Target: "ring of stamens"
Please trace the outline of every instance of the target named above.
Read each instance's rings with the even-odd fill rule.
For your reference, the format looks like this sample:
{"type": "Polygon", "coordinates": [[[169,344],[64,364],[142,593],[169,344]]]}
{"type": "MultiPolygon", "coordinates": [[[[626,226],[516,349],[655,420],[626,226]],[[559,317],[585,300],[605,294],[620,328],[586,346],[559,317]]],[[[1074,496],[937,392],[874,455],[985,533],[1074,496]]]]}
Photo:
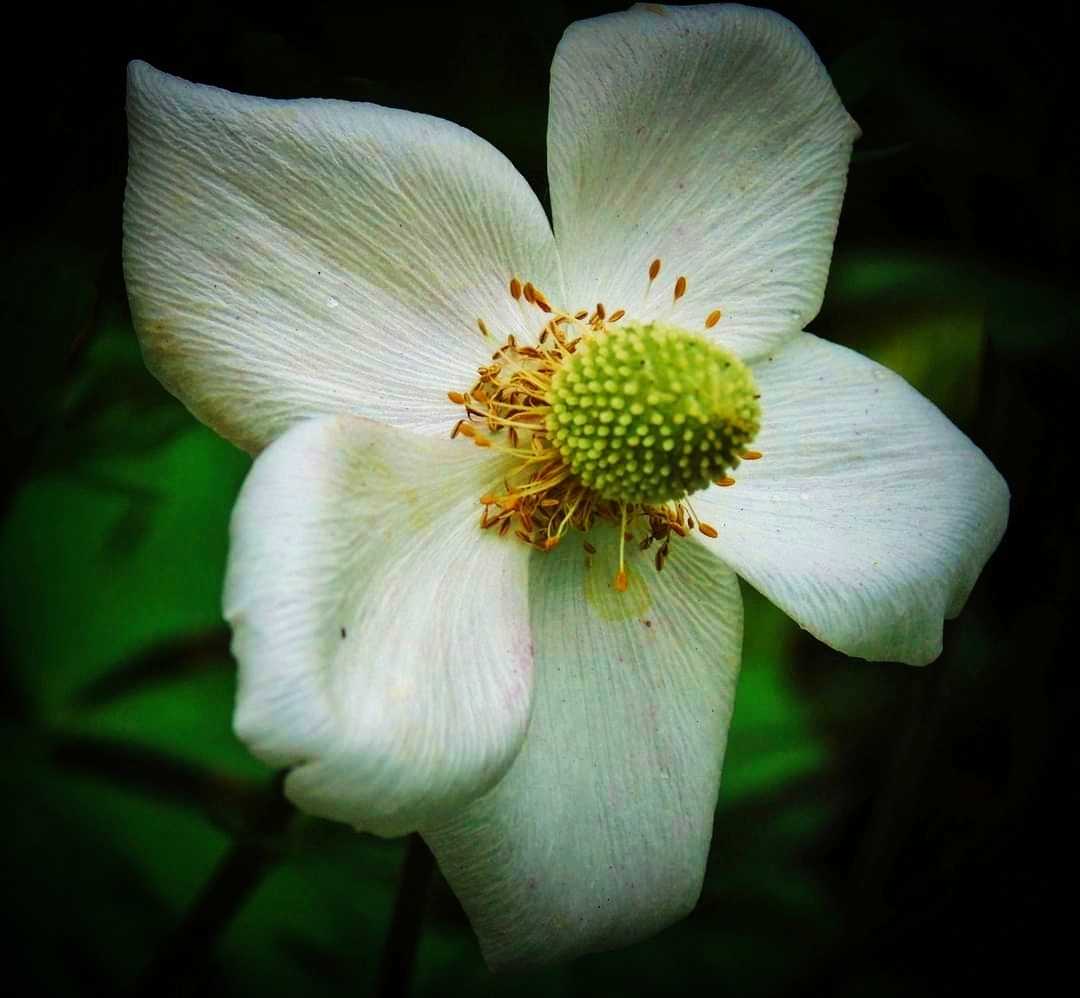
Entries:
{"type": "MultiPolygon", "coordinates": [[[[479,368],[477,381],[465,392],[448,392],[449,399],[465,409],[450,435],[468,437],[479,447],[494,447],[513,460],[502,488],[479,497],[483,508],[480,524],[545,552],[555,547],[571,528],[585,532],[601,519],[620,529],[620,568],[615,581],[616,589],[626,590],[628,582],[621,547],[632,537],[643,551],[656,544],[654,565],[661,570],[669,554],[671,536],[685,537],[695,527],[706,536],[717,537],[716,529],[696,518],[685,493],[663,501],[634,501],[606,496],[585,484],[572,470],[565,445],[561,448],[553,441],[553,383],[576,352],[595,343],[597,338],[621,334],[618,324],[625,314],[622,309],[609,313],[601,303],[593,310],[570,314],[555,309],[534,285],[512,278],[509,292],[516,301],[540,311],[543,325],[535,344],[519,344],[512,334],[492,355],[490,363],[479,368]]],[[[738,457],[727,452],[714,480],[721,485],[734,484],[727,472],[738,464],[738,457]]],[[[686,293],[686,279],[680,276],[674,287],[674,302],[686,293]]],[[[721,317],[717,310],[705,319],[705,328],[714,327],[721,317]]],[[[660,261],[654,261],[649,271],[650,285],[659,272],[660,261]]],[[[490,335],[482,320],[477,320],[481,333],[490,335]]],[[[757,457],[756,452],[742,452],[742,457],[757,457]]],[[[756,432],[756,421],[746,441],[756,432]]]]}

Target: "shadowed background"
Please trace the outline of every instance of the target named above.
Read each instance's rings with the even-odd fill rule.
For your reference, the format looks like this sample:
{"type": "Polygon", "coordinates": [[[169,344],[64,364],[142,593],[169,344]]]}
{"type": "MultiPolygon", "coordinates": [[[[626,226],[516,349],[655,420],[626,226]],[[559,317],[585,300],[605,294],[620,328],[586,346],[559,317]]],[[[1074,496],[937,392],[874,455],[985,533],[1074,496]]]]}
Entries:
{"type": "MultiPolygon", "coordinates": [[[[544,199],[547,68],[564,26],[619,4],[518,2],[450,5],[435,14],[355,3],[120,5],[66,15],[30,8],[25,28],[7,32],[8,184],[0,259],[2,489],[0,496],[0,885],[5,915],[0,957],[15,994],[106,995],[130,993],[153,967],[170,969],[154,994],[364,995],[371,992],[405,850],[403,841],[381,841],[283,808],[273,774],[251,760],[230,733],[233,673],[219,607],[228,515],[249,460],[199,425],[144,371],[129,321],[120,266],[125,62],[137,57],[185,78],[270,97],[331,96],[423,110],[471,127],[507,154],[544,199]]],[[[1078,28],[1071,3],[1029,5],[1004,17],[962,6],[832,2],[776,4],[812,41],[864,135],[856,146],[825,305],[810,329],[882,360],[930,397],[986,451],[1011,484],[1011,527],[961,618],[947,626],[945,655],[926,669],[852,661],[820,645],[748,589],[745,655],[704,896],[691,917],[644,944],[522,977],[491,977],[455,899],[438,879],[432,889],[413,989],[417,995],[721,994],[734,996],[943,994],[997,983],[1038,992],[1064,946],[1065,926],[1051,922],[1044,900],[1070,866],[1064,807],[1075,772],[1063,725],[1076,709],[1076,680],[1061,658],[1059,638],[1076,597],[1075,447],[1069,421],[1077,378],[1076,167],[1061,146],[1074,116],[1064,49],[1078,28]]]]}

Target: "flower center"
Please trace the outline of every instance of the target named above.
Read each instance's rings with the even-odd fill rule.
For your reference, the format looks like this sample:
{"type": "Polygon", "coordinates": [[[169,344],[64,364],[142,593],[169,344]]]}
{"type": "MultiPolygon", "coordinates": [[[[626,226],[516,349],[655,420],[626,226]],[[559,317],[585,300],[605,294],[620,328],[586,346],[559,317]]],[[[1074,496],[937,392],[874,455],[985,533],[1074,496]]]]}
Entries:
{"type": "MultiPolygon", "coordinates": [[[[603,305],[573,315],[556,311],[534,286],[512,279],[509,292],[518,302],[539,312],[543,323],[535,344],[519,345],[513,335],[492,355],[492,363],[479,369],[477,382],[466,392],[448,392],[448,397],[466,411],[450,436],[466,436],[479,446],[498,448],[510,457],[503,491],[482,495],[482,528],[495,529],[545,551],[555,546],[570,528],[586,531],[599,519],[620,525],[620,566],[614,585],[622,592],[628,587],[623,545],[633,538],[643,550],[658,542],[654,565],[660,570],[669,553],[671,535],[685,536],[696,522],[687,496],[712,484],[733,485],[729,472],[742,460],[761,456],[746,449],[761,425],[758,395],[749,370],[736,356],[700,335],[661,321],[642,323],[624,320],[623,309],[609,315],[603,305]]],[[[674,287],[675,302],[686,292],[686,280],[680,276],[674,287]]],[[[714,310],[703,325],[712,329],[722,316],[714,310]]],[[[713,538],[717,530],[698,520],[696,527],[713,538]]],[[[659,260],[649,267],[650,286],[660,272],[659,260]]],[[[490,335],[482,320],[477,321],[483,334],[490,335]]]]}
{"type": "Polygon", "coordinates": [[[634,505],[663,504],[704,488],[738,464],[742,453],[760,428],[760,410],[749,370],[731,354],[701,337],[658,322],[642,326],[630,324],[585,338],[552,377],[546,426],[550,439],[581,483],[606,498],[634,505]]]}

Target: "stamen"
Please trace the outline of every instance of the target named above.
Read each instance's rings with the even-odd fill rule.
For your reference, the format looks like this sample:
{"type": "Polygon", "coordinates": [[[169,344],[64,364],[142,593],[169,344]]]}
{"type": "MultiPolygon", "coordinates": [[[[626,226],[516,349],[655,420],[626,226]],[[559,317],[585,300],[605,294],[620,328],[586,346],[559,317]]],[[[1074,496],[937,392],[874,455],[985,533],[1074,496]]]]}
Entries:
{"type": "Polygon", "coordinates": [[[534,305],[542,312],[551,312],[551,306],[546,298],[540,293],[540,288],[528,280],[522,290],[529,305],[534,305]]]}
{"type": "MultiPolygon", "coordinates": [[[[709,339],[663,322],[623,324],[625,309],[611,311],[600,301],[593,311],[564,312],[554,309],[537,286],[514,275],[507,286],[513,301],[535,307],[543,316],[535,325],[538,338],[520,346],[512,332],[492,354],[492,363],[478,367],[476,382],[466,391],[448,391],[447,398],[464,409],[465,417],[455,423],[449,436],[469,438],[477,447],[497,449],[510,460],[503,484],[481,496],[480,527],[548,552],[558,545],[569,529],[587,531],[600,519],[619,529],[619,558],[613,586],[620,593],[629,589],[628,540],[642,551],[654,549],[654,565],[660,571],[670,555],[672,538],[684,538],[694,529],[713,539],[719,532],[694,514],[687,496],[703,487],[735,484],[726,471],[761,454],[743,448],[756,435],[759,419],[756,390],[744,364],[709,339]]],[[[687,277],[676,278],[672,303],[686,296],[687,277]]],[[[662,271],[659,257],[649,265],[649,288],[662,271]]],[[[705,319],[704,329],[713,328],[723,316],[718,308],[705,319]]],[[[476,326],[486,338],[492,334],[480,317],[476,326]]],[[[596,554],[595,545],[583,540],[585,553],[596,554]]]]}
{"type": "Polygon", "coordinates": [[[654,558],[654,564],[657,571],[661,571],[665,564],[670,551],[670,541],[665,541],[658,549],[654,558]]]}
{"type": "Polygon", "coordinates": [[[621,513],[621,525],[619,537],[619,565],[614,582],[616,591],[621,593],[626,591],[628,587],[628,574],[625,567],[625,548],[627,511],[625,503],[620,503],[621,513]]]}
{"type": "Polygon", "coordinates": [[[741,456],[743,460],[757,460],[762,458],[762,453],[755,450],[745,450],[741,456]]]}

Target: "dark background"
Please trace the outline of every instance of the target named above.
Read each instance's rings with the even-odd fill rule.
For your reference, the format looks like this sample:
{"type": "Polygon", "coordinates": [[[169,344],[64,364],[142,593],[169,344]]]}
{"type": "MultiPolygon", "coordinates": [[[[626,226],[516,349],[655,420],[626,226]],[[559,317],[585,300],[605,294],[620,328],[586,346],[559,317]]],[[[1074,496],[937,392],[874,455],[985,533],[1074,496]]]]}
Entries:
{"type": "MultiPolygon", "coordinates": [[[[232,674],[219,606],[227,517],[248,461],[195,422],[143,371],[127,312],[119,260],[124,163],[124,64],[134,57],[195,81],[273,97],[332,96],[423,110],[467,125],[503,150],[544,197],[546,92],[551,54],[566,23],[618,8],[615,4],[519,2],[446,6],[434,12],[351,3],[88,6],[66,15],[42,4],[6,30],[6,192],[0,260],[0,459],[0,885],[5,913],[0,959],[14,994],[105,995],[129,993],[153,966],[169,970],[153,993],[362,995],[370,993],[405,848],[281,808],[272,775],[250,760],[230,734],[232,674]]],[[[1072,4],[1025,4],[998,15],[988,6],[826,2],[776,4],[811,39],[860,127],[825,305],[812,330],[887,362],[943,408],[994,460],[1013,490],[1010,528],[961,618],[947,626],[945,655],[926,669],[850,661],[818,644],[749,591],[745,661],[704,895],[690,918],[642,945],[525,977],[490,976],[452,894],[435,882],[419,956],[415,994],[936,995],[996,986],[1041,993],[1064,966],[1073,872],[1074,745],[1065,728],[1077,709],[1077,682],[1061,651],[1065,616],[1076,612],[1075,400],[1077,393],[1077,164],[1065,151],[1077,127],[1071,59],[1078,26],[1072,4]]]]}

